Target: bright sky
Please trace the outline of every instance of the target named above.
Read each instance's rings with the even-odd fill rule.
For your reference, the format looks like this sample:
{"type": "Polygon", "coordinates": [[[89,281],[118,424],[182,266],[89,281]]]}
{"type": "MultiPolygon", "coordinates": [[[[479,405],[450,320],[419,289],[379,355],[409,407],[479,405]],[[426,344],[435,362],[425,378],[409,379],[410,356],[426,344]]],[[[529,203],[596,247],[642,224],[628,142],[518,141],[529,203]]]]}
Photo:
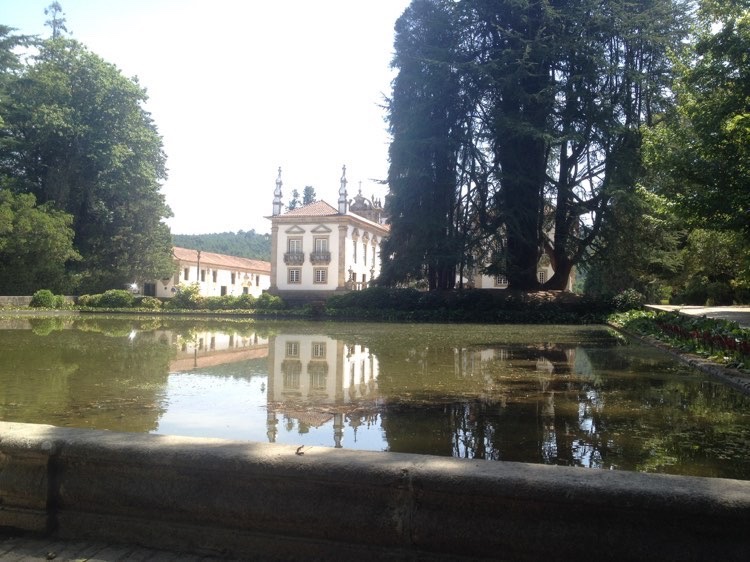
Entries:
{"type": "MultiPolygon", "coordinates": [[[[382,102],[390,90],[394,23],[408,5],[410,0],[113,0],[60,0],[71,36],[130,77],[136,76],[150,97],[146,107],[162,135],[170,175],[162,190],[175,216],[168,221],[173,233],[183,234],[249,230],[268,233],[274,187],[279,165],[282,169],[284,204],[289,202],[292,189],[313,185],[318,198],[336,206],[341,167],[346,164],[349,196],[354,197],[362,181],[363,196],[385,197],[386,187],[375,183],[387,176],[389,139],[382,102]]],[[[0,0],[0,23],[16,28],[18,33],[49,36],[44,10],[53,0],[0,0]]]]}

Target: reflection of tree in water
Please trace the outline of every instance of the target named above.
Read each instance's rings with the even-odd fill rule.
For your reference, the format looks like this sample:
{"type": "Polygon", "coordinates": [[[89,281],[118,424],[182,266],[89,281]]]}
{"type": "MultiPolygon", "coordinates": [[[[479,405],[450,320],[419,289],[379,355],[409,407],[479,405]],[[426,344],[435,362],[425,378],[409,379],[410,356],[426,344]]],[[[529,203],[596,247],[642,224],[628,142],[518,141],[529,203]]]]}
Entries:
{"type": "Polygon", "coordinates": [[[381,372],[379,383],[381,394],[389,402],[383,416],[383,425],[390,450],[471,458],[694,474],[710,476],[748,477],[750,468],[746,445],[750,438],[750,399],[720,384],[705,380],[699,373],[683,370],[661,352],[614,346],[592,346],[585,349],[562,345],[512,346],[501,349],[442,349],[432,346],[410,351],[401,358],[402,363],[418,357],[411,375],[387,375],[391,369],[397,374],[398,357],[380,354],[381,372]],[[438,381],[431,393],[429,381],[438,381]]]}
{"type": "Polygon", "coordinates": [[[175,350],[150,334],[139,334],[134,338],[128,324],[119,323],[123,335],[103,335],[89,326],[90,331],[60,330],[41,336],[20,330],[2,331],[0,346],[0,418],[6,421],[44,423],[137,432],[147,432],[156,428],[163,409],[162,398],[167,379],[169,361],[175,350]]]}
{"type": "Polygon", "coordinates": [[[416,358],[414,370],[416,376],[388,377],[389,360],[393,360],[394,373],[398,359],[379,356],[381,371],[379,382],[381,395],[386,395],[389,403],[382,419],[390,451],[407,451],[470,458],[516,460],[531,462],[556,462],[560,454],[570,450],[570,444],[559,440],[556,423],[560,420],[564,423],[565,409],[556,416],[555,400],[558,392],[569,393],[571,385],[570,363],[574,358],[574,349],[550,344],[508,348],[454,349],[431,346],[418,350],[409,350],[406,361],[416,358]]]}

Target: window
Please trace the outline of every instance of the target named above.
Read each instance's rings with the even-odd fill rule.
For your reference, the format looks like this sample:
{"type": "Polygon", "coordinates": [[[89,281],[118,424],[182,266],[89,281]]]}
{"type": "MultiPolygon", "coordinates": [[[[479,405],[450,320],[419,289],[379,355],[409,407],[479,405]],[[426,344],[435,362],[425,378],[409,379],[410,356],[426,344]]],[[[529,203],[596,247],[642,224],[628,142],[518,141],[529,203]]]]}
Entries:
{"type": "Polygon", "coordinates": [[[213,270],[212,273],[212,280],[215,284],[217,281],[217,270],[213,270]]]}
{"type": "Polygon", "coordinates": [[[544,271],[538,271],[538,279],[540,284],[541,284],[545,283],[546,279],[546,272],[544,271]]]}
{"type": "Polygon", "coordinates": [[[366,267],[367,263],[367,242],[365,239],[363,242],[363,258],[364,264],[366,267]]]}
{"type": "Polygon", "coordinates": [[[504,275],[500,274],[495,276],[495,286],[500,287],[507,287],[508,283],[508,278],[504,275]]]}
{"type": "Polygon", "coordinates": [[[290,268],[288,271],[288,284],[297,284],[301,283],[301,269],[295,268],[290,268]]]}
{"type": "Polygon", "coordinates": [[[258,275],[257,274],[255,278],[256,280],[255,282],[256,286],[260,286],[260,276],[258,275]]]}
{"type": "Polygon", "coordinates": [[[358,247],[356,241],[355,241],[353,245],[353,261],[356,265],[357,261],[357,249],[358,247]]]}
{"type": "Polygon", "coordinates": [[[326,357],[326,342],[312,342],[312,357],[314,358],[321,359],[326,357]]]}
{"type": "Polygon", "coordinates": [[[314,283],[321,284],[327,283],[327,268],[315,268],[314,271],[314,283]]]}
{"type": "Polygon", "coordinates": [[[189,268],[184,268],[184,280],[187,281],[189,280],[189,268]]]}
{"type": "Polygon", "coordinates": [[[201,282],[205,282],[206,274],[206,270],[201,270],[200,273],[200,278],[201,282]]]}
{"type": "Polygon", "coordinates": [[[288,253],[302,253],[302,238],[288,238],[288,253]]]}
{"type": "Polygon", "coordinates": [[[236,274],[237,273],[233,272],[231,274],[231,283],[232,285],[236,284],[236,274]]]}
{"type": "Polygon", "coordinates": [[[283,390],[299,390],[300,386],[302,364],[298,361],[285,361],[282,363],[283,383],[283,390]]]}
{"type": "Polygon", "coordinates": [[[286,342],[286,357],[294,358],[299,357],[299,342],[294,341],[286,342]]]}
{"type": "Polygon", "coordinates": [[[328,237],[324,238],[314,238],[314,252],[328,252],[328,237]]]}
{"type": "Polygon", "coordinates": [[[249,295],[249,288],[247,287],[243,287],[242,290],[243,290],[243,294],[247,295],[248,293],[249,295]]]}
{"type": "Polygon", "coordinates": [[[227,294],[227,286],[221,286],[220,291],[221,296],[226,296],[227,294]]]}

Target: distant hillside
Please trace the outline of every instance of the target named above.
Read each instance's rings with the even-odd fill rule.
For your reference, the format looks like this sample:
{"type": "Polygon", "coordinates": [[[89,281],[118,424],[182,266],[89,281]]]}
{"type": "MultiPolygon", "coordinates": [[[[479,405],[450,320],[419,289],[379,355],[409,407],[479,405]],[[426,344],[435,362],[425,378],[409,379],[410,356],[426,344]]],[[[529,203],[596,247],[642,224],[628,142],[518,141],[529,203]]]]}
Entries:
{"type": "Polygon", "coordinates": [[[270,238],[263,234],[258,234],[254,230],[246,231],[190,235],[172,234],[173,245],[180,247],[217,253],[233,256],[268,261],[270,260],[270,238]]]}

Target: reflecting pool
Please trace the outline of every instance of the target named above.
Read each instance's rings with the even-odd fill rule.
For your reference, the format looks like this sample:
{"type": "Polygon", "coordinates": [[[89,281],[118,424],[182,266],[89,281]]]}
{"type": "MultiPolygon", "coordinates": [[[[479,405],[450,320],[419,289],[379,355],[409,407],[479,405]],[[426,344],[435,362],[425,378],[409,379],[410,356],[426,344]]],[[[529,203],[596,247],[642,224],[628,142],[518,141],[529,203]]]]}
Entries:
{"type": "Polygon", "coordinates": [[[0,319],[0,416],[2,420],[121,431],[215,437],[293,444],[299,446],[406,452],[483,459],[750,479],[750,398],[679,363],[661,351],[632,340],[605,326],[425,325],[180,320],[176,318],[113,318],[94,315],[0,319]]]}

